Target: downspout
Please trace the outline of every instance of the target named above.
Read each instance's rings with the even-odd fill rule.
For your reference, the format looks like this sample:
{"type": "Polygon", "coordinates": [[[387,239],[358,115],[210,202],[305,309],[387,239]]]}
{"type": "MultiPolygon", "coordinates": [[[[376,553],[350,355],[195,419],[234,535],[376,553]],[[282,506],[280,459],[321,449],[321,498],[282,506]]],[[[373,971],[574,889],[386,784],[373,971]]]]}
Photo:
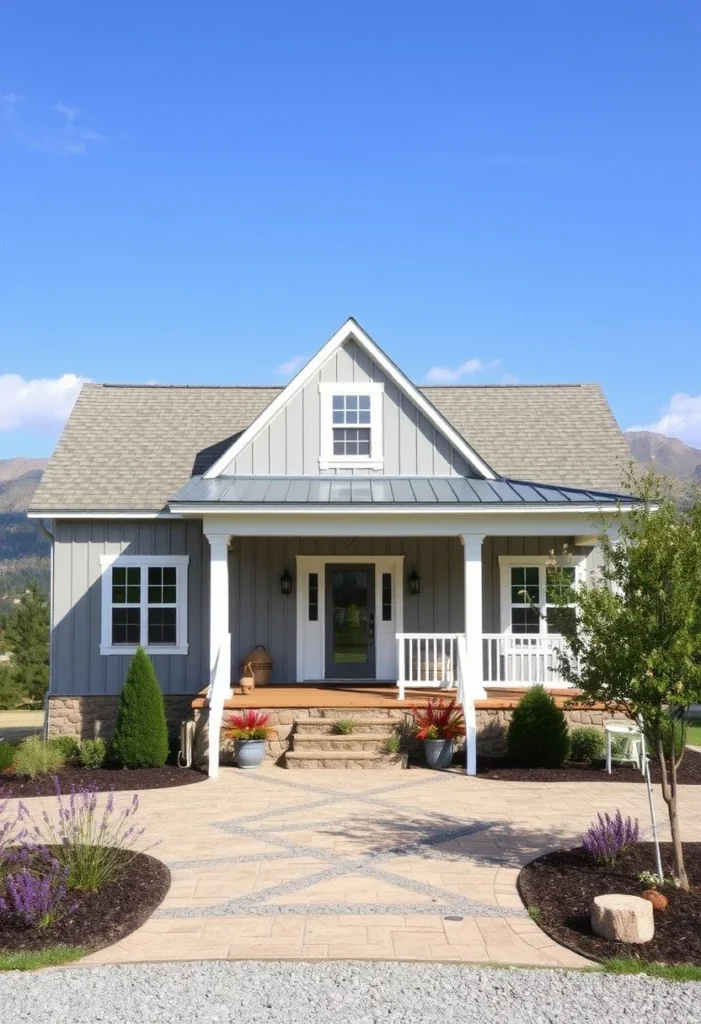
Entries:
{"type": "Polygon", "coordinates": [[[53,612],[54,600],[54,550],[55,536],[48,528],[43,520],[38,520],[39,530],[50,543],[50,577],[49,594],[50,616],[50,634],[49,641],[50,645],[49,658],[49,685],[44,700],[44,718],[42,734],[45,742],[48,738],[48,717],[49,695],[52,690],[54,660],[53,655],[53,636],[54,616],[53,612]]]}

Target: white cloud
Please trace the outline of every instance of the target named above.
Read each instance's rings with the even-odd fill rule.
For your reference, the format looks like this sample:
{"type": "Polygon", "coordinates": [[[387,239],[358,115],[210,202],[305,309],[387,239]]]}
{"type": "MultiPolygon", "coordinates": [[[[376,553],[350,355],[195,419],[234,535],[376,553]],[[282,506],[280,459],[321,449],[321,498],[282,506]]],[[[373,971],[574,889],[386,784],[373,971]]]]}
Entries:
{"type": "Polygon", "coordinates": [[[9,120],[13,117],[19,98],[15,93],[4,93],[0,95],[0,119],[5,119],[9,120]]]}
{"type": "Polygon", "coordinates": [[[513,374],[507,372],[502,375],[499,381],[500,385],[513,385],[520,384],[521,382],[519,377],[513,374]]]}
{"type": "Polygon", "coordinates": [[[68,373],[54,379],[37,379],[27,380],[16,374],[0,375],[0,431],[27,429],[54,431],[62,427],[70,412],[77,397],[81,385],[85,379],[73,374],[68,373]]]}
{"type": "Polygon", "coordinates": [[[307,361],[308,357],[304,355],[297,355],[279,365],[276,370],[277,374],[281,376],[290,376],[296,373],[307,361]]]}
{"type": "Polygon", "coordinates": [[[64,116],[68,122],[73,122],[80,116],[80,112],[76,107],[67,105],[62,103],[56,103],[52,109],[57,113],[64,116]]]}
{"type": "Polygon", "coordinates": [[[701,447],[701,394],[696,396],[685,393],[676,393],[671,398],[668,404],[660,410],[660,418],[656,421],[647,425],[631,427],[627,430],[647,430],[678,438],[684,442],[694,447],[701,447]]]}
{"type": "Polygon", "coordinates": [[[500,365],[500,360],[496,360],[486,363],[477,358],[472,358],[454,368],[442,366],[434,366],[426,373],[426,382],[439,384],[444,383],[454,383],[466,376],[472,376],[480,372],[494,368],[500,365]]]}

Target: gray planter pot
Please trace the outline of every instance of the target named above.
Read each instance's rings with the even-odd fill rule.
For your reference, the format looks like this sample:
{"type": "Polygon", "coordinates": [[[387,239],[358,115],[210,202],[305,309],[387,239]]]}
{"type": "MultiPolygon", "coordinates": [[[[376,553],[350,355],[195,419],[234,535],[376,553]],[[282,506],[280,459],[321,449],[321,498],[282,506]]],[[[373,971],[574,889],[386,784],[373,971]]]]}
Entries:
{"type": "Polygon", "coordinates": [[[436,740],[424,740],[424,749],[425,759],[428,767],[435,769],[444,769],[451,766],[454,750],[454,746],[453,741],[444,739],[438,739],[436,740]]]}
{"type": "Polygon", "coordinates": [[[235,759],[238,767],[242,769],[250,769],[258,767],[264,760],[266,753],[266,740],[236,740],[234,744],[235,759]]]}

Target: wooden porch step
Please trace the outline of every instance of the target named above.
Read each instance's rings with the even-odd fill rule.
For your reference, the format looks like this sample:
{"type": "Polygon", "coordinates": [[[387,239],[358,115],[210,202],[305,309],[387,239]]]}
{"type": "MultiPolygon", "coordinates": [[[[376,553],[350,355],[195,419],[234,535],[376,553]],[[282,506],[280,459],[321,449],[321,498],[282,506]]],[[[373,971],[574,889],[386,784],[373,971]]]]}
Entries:
{"type": "Polygon", "coordinates": [[[385,727],[383,731],[360,731],[347,734],[323,733],[294,733],[291,738],[292,749],[296,751],[339,751],[369,751],[384,752],[384,745],[387,739],[396,734],[393,730],[389,730],[385,727]]]}
{"type": "Polygon", "coordinates": [[[357,729],[346,735],[351,736],[361,733],[381,733],[386,735],[403,722],[405,716],[400,713],[395,715],[373,716],[366,717],[350,714],[344,716],[339,714],[332,717],[302,717],[294,720],[295,736],[306,735],[318,736],[323,734],[340,735],[333,732],[335,720],[345,717],[355,719],[358,724],[357,729]]]}
{"type": "Polygon", "coordinates": [[[310,769],[404,769],[407,765],[408,759],[406,754],[389,754],[366,750],[349,751],[345,750],[290,750],[285,755],[285,768],[297,770],[310,769]]]}

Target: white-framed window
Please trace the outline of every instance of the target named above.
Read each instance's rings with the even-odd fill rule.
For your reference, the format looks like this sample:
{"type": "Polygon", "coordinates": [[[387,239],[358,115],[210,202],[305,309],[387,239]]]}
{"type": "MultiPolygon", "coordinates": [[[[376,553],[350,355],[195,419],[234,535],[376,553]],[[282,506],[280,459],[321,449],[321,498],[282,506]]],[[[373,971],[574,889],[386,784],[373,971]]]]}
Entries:
{"type": "Polygon", "coordinates": [[[382,408],[384,385],[380,383],[336,383],[324,382],[319,384],[321,407],[320,468],[353,468],[382,469],[384,464],[382,434],[382,408]]]}
{"type": "Polygon", "coordinates": [[[575,615],[575,605],[567,600],[582,576],[584,555],[565,559],[548,556],[500,556],[501,624],[502,632],[516,634],[561,634],[563,618],[575,615]]]}
{"type": "Polygon", "coordinates": [[[186,654],[188,650],[187,629],[187,584],[189,556],[163,555],[159,556],[103,555],[100,559],[102,574],[102,606],[100,650],[102,654],[132,654],[140,644],[150,653],[173,654],[186,654]]]}

